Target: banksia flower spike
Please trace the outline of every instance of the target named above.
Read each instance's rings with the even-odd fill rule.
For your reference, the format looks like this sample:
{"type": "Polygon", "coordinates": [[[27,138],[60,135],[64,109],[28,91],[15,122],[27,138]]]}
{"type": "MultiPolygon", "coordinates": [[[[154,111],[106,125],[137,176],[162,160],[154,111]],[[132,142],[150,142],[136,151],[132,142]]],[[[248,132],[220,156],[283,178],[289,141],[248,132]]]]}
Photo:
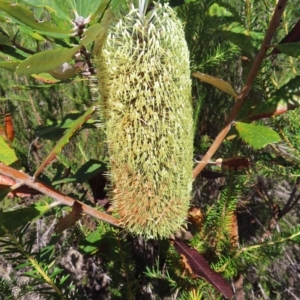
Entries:
{"type": "Polygon", "coordinates": [[[153,11],[146,13],[145,1],[141,1],[138,9],[133,8],[127,15],[122,17],[111,30],[101,52],[98,56],[99,79],[110,160],[110,173],[112,184],[111,197],[124,226],[132,233],[149,238],[166,238],[173,234],[184,224],[189,206],[192,181],[193,147],[193,134],[189,54],[182,25],[175,15],[174,11],[166,5],[156,5],[153,11]]]}

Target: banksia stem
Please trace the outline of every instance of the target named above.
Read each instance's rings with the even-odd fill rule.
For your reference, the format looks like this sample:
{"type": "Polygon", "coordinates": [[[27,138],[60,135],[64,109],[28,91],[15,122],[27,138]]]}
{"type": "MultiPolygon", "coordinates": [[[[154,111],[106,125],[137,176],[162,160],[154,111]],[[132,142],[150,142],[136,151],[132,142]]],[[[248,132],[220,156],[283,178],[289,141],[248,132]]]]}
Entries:
{"type": "Polygon", "coordinates": [[[165,238],[176,232],[184,222],[189,206],[192,181],[193,147],[193,133],[189,55],[182,26],[172,9],[167,6],[157,5],[154,10],[144,16],[145,8],[133,9],[114,26],[108,36],[102,52],[98,59],[100,90],[102,97],[105,123],[110,159],[110,174],[113,187],[111,193],[114,204],[124,226],[134,234],[140,234],[147,238],[165,238]]]}

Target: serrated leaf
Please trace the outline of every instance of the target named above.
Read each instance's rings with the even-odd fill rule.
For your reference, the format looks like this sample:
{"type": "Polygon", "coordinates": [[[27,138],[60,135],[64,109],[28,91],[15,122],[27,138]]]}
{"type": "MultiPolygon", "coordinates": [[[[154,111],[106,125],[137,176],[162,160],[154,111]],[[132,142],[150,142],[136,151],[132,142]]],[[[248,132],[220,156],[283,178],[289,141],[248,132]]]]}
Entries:
{"type": "MultiPolygon", "coordinates": [[[[281,87],[277,91],[273,93],[269,99],[265,100],[257,98],[257,93],[254,93],[254,101],[249,100],[245,103],[246,107],[242,107],[242,109],[237,118],[237,120],[243,120],[247,121],[258,120],[264,118],[268,118],[275,115],[279,115],[299,107],[300,105],[300,76],[297,76],[281,87]]],[[[248,95],[252,98],[251,94],[248,95]]]]}
{"type": "Polygon", "coordinates": [[[18,159],[16,156],[15,152],[8,144],[2,136],[0,136],[0,162],[4,163],[6,165],[10,165],[16,162],[18,159]]]}
{"type": "Polygon", "coordinates": [[[56,156],[69,141],[70,139],[85,122],[89,119],[96,108],[96,106],[92,106],[79,118],[77,119],[67,131],[64,135],[57,143],[53,149],[42,163],[38,168],[35,173],[33,177],[37,177],[44,169],[44,168],[54,160],[56,156]]]}
{"type": "Polygon", "coordinates": [[[70,49],[63,48],[55,50],[50,50],[37,53],[26,59],[18,66],[16,70],[16,74],[21,74],[26,75],[37,74],[49,71],[54,69],[58,67],[62,64],[70,60],[77,52],[80,48],[80,45],[70,49]]]}
{"type": "Polygon", "coordinates": [[[228,82],[218,78],[205,74],[198,72],[197,72],[193,74],[193,76],[199,79],[203,82],[209,83],[210,84],[227,93],[232,96],[236,98],[237,96],[237,95],[232,87],[228,82]]]}
{"type": "Polygon", "coordinates": [[[52,33],[65,34],[70,34],[72,33],[70,29],[66,29],[57,27],[52,24],[48,21],[43,20],[43,21],[36,20],[32,11],[29,9],[19,4],[14,2],[14,1],[13,1],[4,0],[0,1],[0,9],[4,11],[10,16],[12,17],[19,22],[27,26],[40,32],[52,33]]]}
{"type": "Polygon", "coordinates": [[[241,138],[247,143],[255,149],[260,149],[266,146],[266,145],[279,142],[281,139],[277,132],[270,128],[265,126],[255,125],[247,123],[237,122],[236,121],[235,126],[241,138]]]}
{"type": "Polygon", "coordinates": [[[182,242],[175,240],[174,242],[174,246],[178,253],[182,255],[186,258],[188,264],[195,275],[203,278],[207,281],[220,293],[227,299],[232,298],[233,292],[230,284],[219,274],[210,268],[209,264],[206,261],[201,254],[194,249],[192,249],[182,242]]]}
{"type": "Polygon", "coordinates": [[[300,56],[300,42],[296,42],[292,43],[282,44],[275,45],[275,48],[279,50],[280,50],[280,52],[289,56],[291,56],[297,58],[300,56]]]}

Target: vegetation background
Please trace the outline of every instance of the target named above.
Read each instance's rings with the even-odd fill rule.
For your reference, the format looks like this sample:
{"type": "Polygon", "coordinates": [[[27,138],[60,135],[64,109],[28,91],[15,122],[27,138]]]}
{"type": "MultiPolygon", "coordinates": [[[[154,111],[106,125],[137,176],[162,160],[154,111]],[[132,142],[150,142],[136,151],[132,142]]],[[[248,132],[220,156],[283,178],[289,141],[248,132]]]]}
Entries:
{"type": "MultiPolygon", "coordinates": [[[[245,104],[240,111],[237,120],[211,161],[195,180],[187,231],[181,236],[187,245],[204,255],[192,258],[205,274],[199,277],[196,269],[174,246],[172,240],[147,240],[129,235],[126,231],[78,209],[60,205],[61,201],[21,184],[16,186],[20,177],[12,177],[12,182],[0,171],[1,228],[0,233],[0,299],[223,299],[226,295],[226,285],[220,280],[221,275],[229,283],[234,299],[300,299],[299,215],[300,137],[299,98],[300,12],[297,0],[288,2],[267,54],[253,83],[245,104]],[[212,285],[213,277],[201,257],[220,275],[212,285]]],[[[0,2],[0,65],[1,69],[0,102],[1,123],[0,132],[0,161],[35,177],[44,184],[97,210],[112,214],[112,208],[107,197],[107,184],[108,156],[99,113],[94,113],[89,120],[84,113],[94,106],[97,93],[94,61],[95,47],[114,14],[124,2],[120,1],[50,1],[18,0],[16,6],[11,6],[11,1],[0,2]],[[58,52],[51,63],[34,55],[55,49],[68,52],[58,52]],[[46,20],[48,28],[39,28],[43,22],[30,22],[30,12],[38,20],[46,20]],[[30,69],[28,59],[35,56],[39,69],[30,69]],[[93,26],[98,38],[84,34],[83,30],[93,26]],[[67,68],[59,67],[66,61],[70,62],[67,68]],[[45,168],[55,155],[56,160],[45,168]]],[[[241,92],[268,28],[277,0],[251,0],[237,1],[187,0],[170,2],[185,26],[186,38],[190,50],[191,72],[203,74],[202,82],[194,76],[192,89],[195,131],[194,144],[195,161],[201,160],[226,122],[236,101],[231,92],[224,93],[227,81],[237,94],[241,92]]]]}

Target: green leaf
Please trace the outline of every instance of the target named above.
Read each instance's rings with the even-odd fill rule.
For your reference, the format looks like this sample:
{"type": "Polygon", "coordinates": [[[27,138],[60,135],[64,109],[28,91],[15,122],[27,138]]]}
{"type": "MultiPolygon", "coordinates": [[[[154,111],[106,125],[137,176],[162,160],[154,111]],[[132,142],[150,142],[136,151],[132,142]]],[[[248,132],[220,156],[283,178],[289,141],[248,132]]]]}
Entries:
{"type": "Polygon", "coordinates": [[[237,97],[237,95],[232,87],[228,82],[218,78],[205,74],[199,72],[195,72],[197,73],[191,74],[195,77],[199,79],[203,82],[209,83],[210,84],[227,93],[235,98],[237,97]]]}
{"type": "Polygon", "coordinates": [[[2,68],[9,71],[14,72],[15,72],[15,71],[17,67],[20,63],[20,61],[0,61],[0,68],[2,68]]]}
{"type": "Polygon", "coordinates": [[[5,199],[7,195],[10,191],[10,188],[0,188],[0,202],[5,199]]]}
{"type": "Polygon", "coordinates": [[[6,165],[10,165],[18,161],[18,159],[16,155],[14,150],[10,147],[1,135],[0,136],[0,162],[4,163],[6,165]]]}
{"type": "Polygon", "coordinates": [[[209,17],[208,19],[211,25],[217,28],[217,29],[225,38],[231,42],[236,45],[246,53],[251,54],[256,51],[264,37],[263,33],[251,31],[248,31],[245,27],[242,20],[236,10],[231,6],[222,2],[222,6],[215,3],[210,8],[208,13],[209,17]]]}
{"type": "Polygon", "coordinates": [[[58,17],[66,20],[71,21],[71,8],[69,4],[69,1],[63,0],[23,0],[21,1],[31,6],[36,7],[46,8],[49,12],[54,14],[58,17]]]}
{"type": "Polygon", "coordinates": [[[68,29],[72,29],[73,25],[71,21],[72,21],[72,6],[70,5],[70,1],[64,0],[23,0],[23,3],[24,2],[31,6],[45,8],[50,14],[53,20],[58,27],[68,29]]]}
{"type": "Polygon", "coordinates": [[[249,98],[245,104],[245,108],[243,107],[240,113],[237,118],[237,120],[241,120],[248,121],[256,120],[282,114],[288,111],[300,107],[300,76],[297,76],[281,87],[277,91],[273,93],[269,99],[264,100],[258,94],[253,92],[249,93],[249,98]]]}
{"type": "Polygon", "coordinates": [[[274,47],[276,48],[282,52],[282,53],[287,55],[290,56],[297,58],[300,56],[300,42],[295,42],[293,43],[279,44],[274,47]]]}
{"type": "Polygon", "coordinates": [[[89,17],[90,16],[92,20],[95,16],[100,16],[104,11],[110,1],[111,0],[77,0],[76,3],[76,10],[79,15],[85,18],[89,17]]]}
{"type": "Polygon", "coordinates": [[[95,40],[95,43],[93,49],[93,55],[95,56],[99,55],[99,53],[101,50],[104,43],[109,26],[113,18],[114,17],[111,9],[109,9],[105,12],[104,16],[101,21],[102,30],[100,31],[95,40]]]}
{"type": "MultiPolygon", "coordinates": [[[[41,215],[39,211],[33,206],[25,208],[17,209],[13,211],[8,211],[3,213],[3,224],[6,228],[8,230],[11,232],[18,228],[19,227],[26,224],[27,222],[31,221],[41,215]]],[[[5,233],[1,228],[0,231],[0,236],[3,236],[5,233]]]]}
{"type": "Polygon", "coordinates": [[[11,46],[12,44],[11,40],[7,33],[5,32],[1,29],[0,30],[0,45],[6,45],[11,46]]]}
{"type": "Polygon", "coordinates": [[[103,230],[98,227],[97,226],[97,230],[96,230],[91,233],[86,237],[86,241],[90,243],[95,243],[102,239],[103,234],[103,230]]]}
{"type": "MultiPolygon", "coordinates": [[[[68,114],[66,114],[62,120],[58,122],[52,122],[46,126],[39,126],[37,127],[37,131],[35,132],[36,136],[40,137],[44,139],[47,139],[56,141],[62,137],[66,130],[67,129],[71,128],[76,120],[80,118],[84,113],[76,111],[73,111],[68,114]]],[[[96,128],[93,124],[97,121],[89,119],[85,124],[83,124],[81,128],[96,128]]]]}
{"type": "Polygon", "coordinates": [[[58,67],[53,70],[49,71],[49,74],[53,77],[58,80],[65,81],[73,77],[78,74],[81,69],[80,67],[77,67],[69,64],[65,62],[58,67]]]}
{"type": "Polygon", "coordinates": [[[20,31],[36,40],[42,42],[46,42],[46,39],[42,36],[36,32],[35,32],[32,30],[26,27],[20,27],[20,31]]]}
{"type": "Polygon", "coordinates": [[[255,149],[259,149],[269,144],[279,142],[281,139],[277,132],[270,128],[265,126],[256,125],[245,123],[240,122],[236,122],[235,125],[236,128],[239,133],[240,137],[247,143],[255,149]]]}
{"type": "Polygon", "coordinates": [[[90,27],[84,32],[84,36],[80,41],[81,44],[86,47],[91,43],[95,41],[96,37],[100,34],[103,29],[103,26],[99,24],[95,24],[90,27]]]}
{"type": "Polygon", "coordinates": [[[66,29],[57,27],[45,20],[41,21],[35,19],[33,12],[29,9],[16,3],[13,1],[6,0],[2,0],[1,2],[0,0],[0,9],[6,12],[7,14],[23,24],[29,27],[38,31],[41,31],[51,33],[70,34],[72,33],[70,29],[66,29]]]}
{"type": "Polygon", "coordinates": [[[48,85],[30,86],[29,85],[25,86],[20,86],[20,88],[29,90],[30,89],[39,89],[52,88],[50,87],[57,83],[61,81],[57,79],[56,79],[48,73],[41,73],[39,74],[33,74],[30,76],[34,78],[38,81],[45,83],[49,84],[48,85]]]}
{"type": "Polygon", "coordinates": [[[85,113],[85,114],[75,121],[74,122],[64,135],[57,143],[53,149],[38,168],[35,173],[33,177],[36,178],[44,169],[44,168],[54,160],[56,156],[69,141],[69,140],[91,116],[94,111],[96,110],[96,106],[91,106],[85,113]]]}
{"type": "Polygon", "coordinates": [[[74,175],[64,179],[53,182],[52,184],[55,185],[63,183],[67,183],[74,182],[81,183],[86,182],[95,175],[99,173],[100,172],[105,170],[105,165],[100,161],[92,159],[90,159],[90,160],[80,167],[74,175]]]}
{"type": "Polygon", "coordinates": [[[24,98],[27,96],[20,96],[13,93],[8,92],[6,96],[4,97],[0,97],[0,101],[9,101],[7,100],[20,101],[28,102],[31,101],[27,98],[24,98]]]}
{"type": "Polygon", "coordinates": [[[23,51],[11,46],[3,45],[1,47],[0,54],[0,58],[1,56],[3,60],[7,61],[7,60],[9,56],[10,60],[23,60],[30,56],[28,55],[30,54],[23,52],[23,51]]]}
{"type": "Polygon", "coordinates": [[[36,74],[49,71],[54,69],[58,67],[65,62],[69,61],[77,52],[80,48],[80,45],[70,49],[60,48],[62,49],[44,51],[35,54],[25,60],[17,67],[16,74],[23,74],[25,75],[36,74]]]}
{"type": "Polygon", "coordinates": [[[97,250],[99,247],[98,243],[102,238],[104,233],[103,228],[100,229],[99,225],[96,230],[92,232],[87,236],[85,240],[80,247],[85,253],[91,253],[97,251],[97,250]]]}

